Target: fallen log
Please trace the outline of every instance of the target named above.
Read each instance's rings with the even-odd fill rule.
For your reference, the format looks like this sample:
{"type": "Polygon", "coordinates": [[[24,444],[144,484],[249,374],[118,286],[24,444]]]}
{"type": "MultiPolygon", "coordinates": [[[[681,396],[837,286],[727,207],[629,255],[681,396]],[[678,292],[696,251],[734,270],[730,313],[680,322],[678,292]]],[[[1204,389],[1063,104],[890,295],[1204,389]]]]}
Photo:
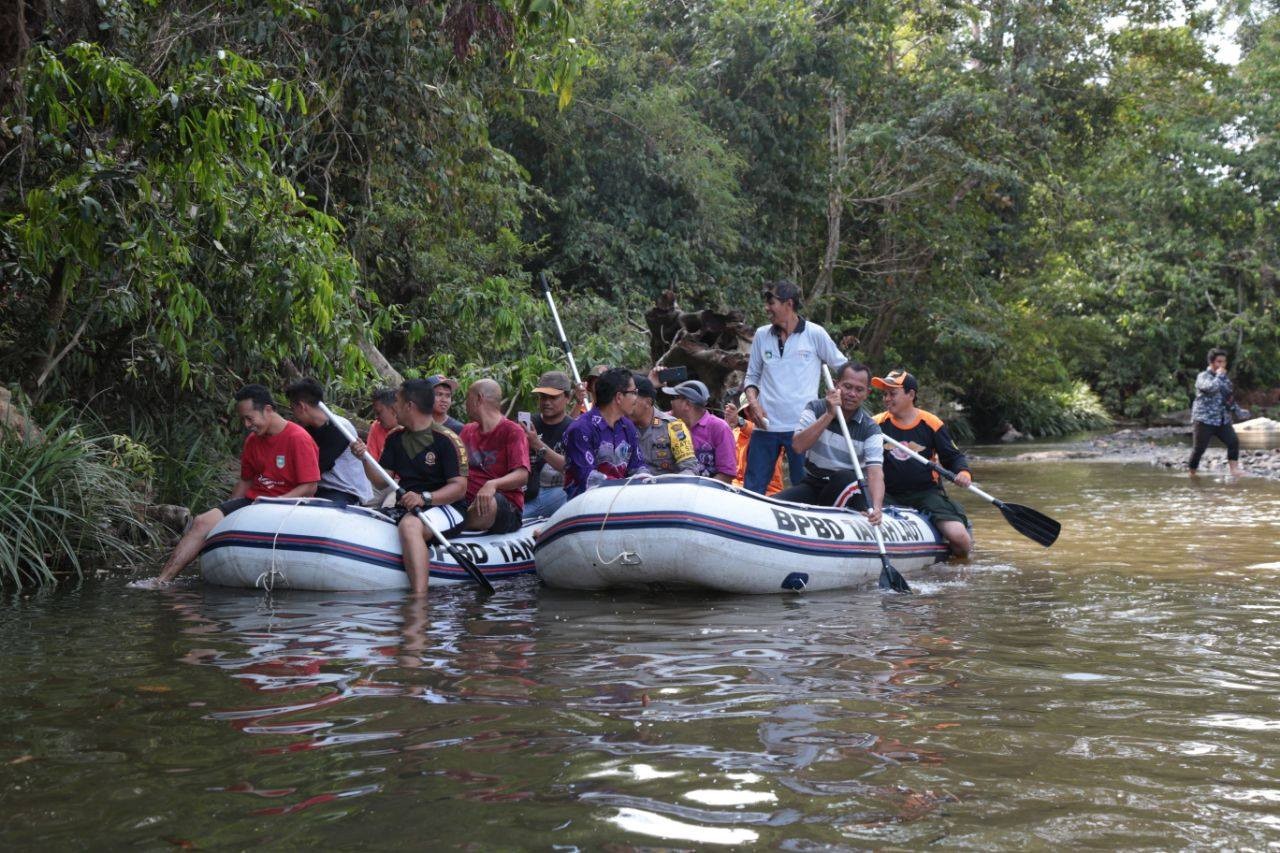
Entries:
{"type": "Polygon", "coordinates": [[[720,409],[727,397],[736,397],[746,371],[754,329],[746,324],[742,312],[705,309],[695,312],[681,311],[671,291],[664,291],[645,316],[650,333],[650,352],[657,367],[687,366],[690,378],[702,381],[710,392],[710,408],[720,409]]]}

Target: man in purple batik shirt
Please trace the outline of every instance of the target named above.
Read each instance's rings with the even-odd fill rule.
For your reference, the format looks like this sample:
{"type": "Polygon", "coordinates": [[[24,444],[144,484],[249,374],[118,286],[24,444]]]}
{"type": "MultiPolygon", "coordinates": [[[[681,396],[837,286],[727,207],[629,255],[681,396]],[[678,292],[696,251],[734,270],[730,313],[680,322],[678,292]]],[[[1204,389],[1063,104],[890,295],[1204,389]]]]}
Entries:
{"type": "Polygon", "coordinates": [[[577,418],[566,430],[564,436],[565,459],[565,492],[570,499],[606,481],[648,472],[640,453],[636,427],[623,413],[630,410],[637,392],[633,374],[624,368],[612,368],[597,378],[594,390],[595,406],[577,418]]]}

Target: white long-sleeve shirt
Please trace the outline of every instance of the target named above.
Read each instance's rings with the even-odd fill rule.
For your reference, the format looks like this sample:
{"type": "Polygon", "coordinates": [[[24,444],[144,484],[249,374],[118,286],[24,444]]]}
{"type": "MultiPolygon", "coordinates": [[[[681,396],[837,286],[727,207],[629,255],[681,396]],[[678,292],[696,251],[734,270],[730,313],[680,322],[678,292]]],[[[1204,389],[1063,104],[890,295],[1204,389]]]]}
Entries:
{"type": "Polygon", "coordinates": [[[760,402],[768,419],[768,431],[792,433],[797,429],[800,415],[807,403],[818,396],[822,363],[826,363],[834,370],[847,360],[823,327],[799,317],[796,328],[788,337],[785,344],[781,343],[777,327],[768,324],[757,329],[753,339],[744,386],[758,388],[760,402]]]}

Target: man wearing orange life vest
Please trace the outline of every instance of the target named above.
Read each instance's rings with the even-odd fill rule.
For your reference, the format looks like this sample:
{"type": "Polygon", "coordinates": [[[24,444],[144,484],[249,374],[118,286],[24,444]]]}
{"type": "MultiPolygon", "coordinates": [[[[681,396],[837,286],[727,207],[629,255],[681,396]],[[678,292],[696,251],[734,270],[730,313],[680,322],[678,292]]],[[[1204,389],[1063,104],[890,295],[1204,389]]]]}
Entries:
{"type": "MultiPolygon", "coordinates": [[[[726,402],[724,412],[724,419],[730,427],[735,439],[738,469],[732,485],[743,487],[746,468],[746,456],[751,433],[756,426],[749,417],[739,415],[750,408],[744,394],[737,404],[726,402]]],[[[780,456],[775,466],[772,478],[763,493],[769,497],[785,489],[782,473],[782,460],[780,456]]]]}
{"type": "MultiPolygon", "coordinates": [[[[966,488],[972,481],[967,460],[956,444],[945,424],[936,415],[915,407],[918,385],[914,376],[904,370],[894,370],[884,377],[872,378],[872,385],[882,390],[886,411],[874,417],[883,433],[956,474],[956,484],[966,488]]],[[[929,468],[886,442],[884,457],[885,503],[909,507],[928,513],[956,556],[968,556],[972,546],[967,517],[961,507],[946,495],[939,476],[929,468]]]]}

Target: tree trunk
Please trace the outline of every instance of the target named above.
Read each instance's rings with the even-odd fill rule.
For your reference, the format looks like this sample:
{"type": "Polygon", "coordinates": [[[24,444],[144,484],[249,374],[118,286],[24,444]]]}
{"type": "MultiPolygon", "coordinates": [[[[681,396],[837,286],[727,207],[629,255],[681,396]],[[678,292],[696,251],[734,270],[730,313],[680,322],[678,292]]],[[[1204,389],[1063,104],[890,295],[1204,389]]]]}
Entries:
{"type": "Polygon", "coordinates": [[[897,316],[897,298],[890,298],[882,303],[865,336],[866,342],[863,348],[863,353],[868,363],[875,364],[880,361],[895,329],[897,316]]]}
{"type": "Polygon", "coordinates": [[[28,393],[33,394],[37,392],[39,385],[36,378],[46,376],[57,353],[57,346],[62,323],[67,307],[69,295],[66,291],[64,280],[66,271],[66,259],[58,259],[49,278],[48,291],[45,298],[45,314],[47,326],[44,348],[23,383],[28,393]]]}
{"type": "MultiPolygon", "coordinates": [[[[841,238],[841,222],[844,203],[843,181],[847,162],[845,129],[844,125],[847,109],[843,92],[833,86],[829,102],[829,125],[828,129],[829,165],[827,204],[827,236],[826,247],[815,282],[809,297],[810,303],[816,304],[833,292],[833,276],[835,265],[839,257],[841,238]]],[[[829,324],[831,320],[831,300],[827,299],[824,321],[829,324]]]]}
{"type": "Polygon", "coordinates": [[[20,68],[29,45],[26,29],[25,12],[26,0],[0,0],[0,107],[18,99],[21,93],[21,77],[20,68]]]}
{"type": "Polygon", "coordinates": [[[690,379],[698,379],[706,385],[710,394],[710,408],[718,408],[728,391],[739,386],[746,371],[754,329],[745,324],[743,315],[735,310],[727,313],[708,309],[694,313],[680,310],[671,291],[665,291],[646,315],[650,336],[650,351],[655,354],[655,364],[667,367],[687,366],[690,379]]]}
{"type": "Polygon", "coordinates": [[[362,338],[358,343],[359,347],[384,382],[393,387],[397,387],[404,382],[403,376],[395,369],[375,345],[362,338]]]}

